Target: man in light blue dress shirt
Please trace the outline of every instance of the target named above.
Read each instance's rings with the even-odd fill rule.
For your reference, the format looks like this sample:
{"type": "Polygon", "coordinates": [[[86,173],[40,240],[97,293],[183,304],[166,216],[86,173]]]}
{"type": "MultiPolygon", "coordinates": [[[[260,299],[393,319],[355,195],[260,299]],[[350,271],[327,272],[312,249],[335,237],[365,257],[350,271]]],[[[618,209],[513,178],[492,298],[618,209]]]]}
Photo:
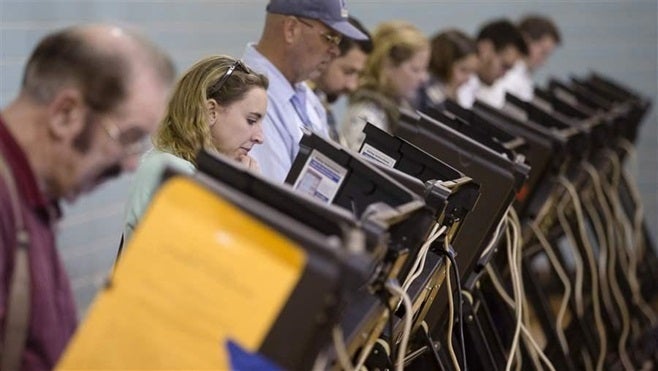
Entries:
{"type": "Polygon", "coordinates": [[[368,39],[365,35],[348,22],[348,16],[344,0],[271,0],[268,5],[264,29],[259,42],[248,44],[243,57],[244,62],[256,71],[267,75],[270,81],[268,92],[268,107],[263,126],[265,140],[263,144],[252,150],[252,154],[259,164],[263,175],[271,180],[278,182],[284,181],[299,150],[299,141],[302,137],[304,130],[309,130],[328,138],[328,132],[325,109],[318,98],[304,81],[319,75],[331,60],[340,54],[338,46],[342,37],[347,37],[357,40],[368,39]]]}

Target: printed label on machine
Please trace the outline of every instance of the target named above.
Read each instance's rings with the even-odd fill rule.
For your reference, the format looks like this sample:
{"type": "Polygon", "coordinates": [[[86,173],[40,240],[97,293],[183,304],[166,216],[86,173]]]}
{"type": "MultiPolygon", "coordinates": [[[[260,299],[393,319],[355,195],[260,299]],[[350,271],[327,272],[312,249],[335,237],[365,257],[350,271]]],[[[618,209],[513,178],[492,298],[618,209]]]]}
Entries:
{"type": "Polygon", "coordinates": [[[332,202],[338,191],[347,173],[347,170],[316,150],[313,150],[308,158],[293,187],[296,190],[320,200],[328,204],[332,202]]]}
{"type": "Polygon", "coordinates": [[[377,149],[373,147],[366,143],[364,143],[359,153],[365,158],[369,160],[374,161],[383,165],[393,168],[396,164],[396,160],[377,149]]]}

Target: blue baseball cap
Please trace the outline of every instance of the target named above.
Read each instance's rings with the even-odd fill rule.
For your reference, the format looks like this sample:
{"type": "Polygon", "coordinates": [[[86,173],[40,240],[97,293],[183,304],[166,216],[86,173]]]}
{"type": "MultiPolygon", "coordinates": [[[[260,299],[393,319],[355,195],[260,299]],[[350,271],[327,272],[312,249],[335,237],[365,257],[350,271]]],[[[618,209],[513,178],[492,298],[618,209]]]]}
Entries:
{"type": "Polygon", "coordinates": [[[266,10],[271,13],[291,15],[318,20],[344,36],[356,40],[367,40],[369,37],[348,22],[348,12],[346,7],[345,0],[270,0],[266,10]]]}

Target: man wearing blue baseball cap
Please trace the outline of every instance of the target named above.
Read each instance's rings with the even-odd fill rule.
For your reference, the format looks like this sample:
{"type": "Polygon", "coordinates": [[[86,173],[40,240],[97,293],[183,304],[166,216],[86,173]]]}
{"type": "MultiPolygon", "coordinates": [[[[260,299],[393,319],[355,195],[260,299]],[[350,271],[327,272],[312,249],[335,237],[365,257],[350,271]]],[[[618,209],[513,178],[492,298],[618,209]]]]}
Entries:
{"type": "Polygon", "coordinates": [[[283,183],[299,149],[299,142],[305,129],[328,137],[328,133],[325,110],[320,101],[304,81],[318,76],[324,70],[331,60],[340,54],[339,44],[343,37],[360,40],[369,38],[348,21],[348,14],[344,0],[271,0],[267,6],[267,13],[263,32],[258,43],[247,44],[243,60],[253,69],[268,76],[270,83],[268,90],[268,105],[266,117],[263,123],[265,143],[252,151],[254,157],[260,165],[263,176],[275,181],[283,183]]]}
{"type": "Polygon", "coordinates": [[[351,39],[358,40],[365,40],[369,37],[349,22],[347,8],[344,0],[271,0],[266,8],[268,12],[273,13],[299,16],[318,20],[342,35],[351,39]]]}

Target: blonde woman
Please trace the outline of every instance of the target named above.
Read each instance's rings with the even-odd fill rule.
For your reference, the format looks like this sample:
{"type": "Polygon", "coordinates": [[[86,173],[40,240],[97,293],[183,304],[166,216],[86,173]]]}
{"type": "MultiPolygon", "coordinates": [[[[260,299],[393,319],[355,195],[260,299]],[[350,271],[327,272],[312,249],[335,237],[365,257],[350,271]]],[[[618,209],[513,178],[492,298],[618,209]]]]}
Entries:
{"type": "Polygon", "coordinates": [[[362,131],[365,123],[369,122],[389,132],[398,120],[400,107],[411,108],[411,104],[419,87],[428,79],[427,70],[430,54],[429,40],[414,26],[402,21],[390,21],[379,25],[373,35],[374,48],[368,58],[360,86],[350,99],[346,116],[341,125],[341,132],[350,148],[358,149],[364,137],[362,131]]]}
{"type": "Polygon", "coordinates": [[[199,61],[187,71],[177,83],[165,115],[153,139],[154,148],[144,155],[137,170],[130,197],[126,208],[124,234],[124,241],[128,240],[149,202],[159,183],[162,170],[166,165],[188,173],[194,173],[196,155],[202,149],[213,151],[226,155],[254,171],[259,171],[258,164],[248,153],[254,146],[263,143],[262,121],[266,113],[268,80],[264,75],[253,72],[240,61],[226,56],[212,56],[199,61]]]}

